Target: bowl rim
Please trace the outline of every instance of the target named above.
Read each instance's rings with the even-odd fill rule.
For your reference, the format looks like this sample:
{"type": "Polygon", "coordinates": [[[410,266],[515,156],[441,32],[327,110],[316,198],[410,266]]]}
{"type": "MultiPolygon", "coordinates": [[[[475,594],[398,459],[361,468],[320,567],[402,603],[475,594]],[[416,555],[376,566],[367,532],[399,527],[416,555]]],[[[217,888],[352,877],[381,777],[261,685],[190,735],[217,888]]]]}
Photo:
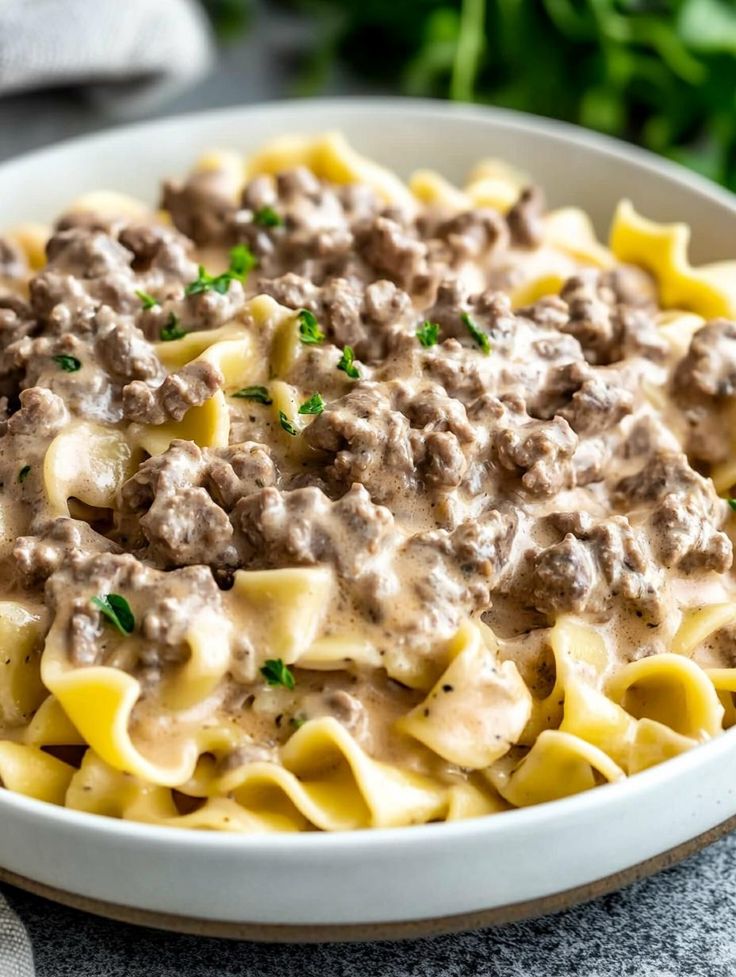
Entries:
{"type": "MultiPolygon", "coordinates": [[[[716,763],[736,747],[736,727],[686,752],[616,783],[608,783],[585,792],[533,806],[456,821],[329,832],[304,832],[244,833],[211,831],[145,823],[69,809],[0,788],[0,814],[13,813],[63,828],[90,830],[101,837],[136,840],[177,852],[183,845],[202,852],[210,849],[273,856],[283,852],[308,854],[329,852],[335,854],[360,848],[370,852],[400,843],[405,850],[444,840],[457,843],[516,831],[524,833],[542,825],[549,830],[575,813],[599,815],[618,800],[631,802],[709,762],[716,763]]],[[[388,95],[285,99],[176,114],[76,135],[0,161],[0,181],[7,170],[63,152],[94,150],[94,146],[182,126],[196,127],[215,118],[245,120],[255,115],[300,115],[318,107],[328,115],[332,111],[394,117],[408,112],[424,121],[456,118],[472,123],[492,122],[495,127],[513,132],[529,132],[571,146],[579,145],[619,162],[632,163],[655,177],[665,178],[688,191],[695,191],[736,215],[736,194],[675,162],[605,134],[591,131],[570,123],[505,108],[388,95]]]]}
{"type": "Polygon", "coordinates": [[[196,126],[215,118],[284,114],[306,112],[317,106],[326,113],[349,109],[351,113],[397,116],[409,111],[417,116],[464,119],[470,122],[492,121],[495,126],[517,132],[531,130],[553,141],[583,145],[597,153],[622,161],[634,163],[656,177],[665,177],[700,193],[736,213],[736,194],[681,164],[624,140],[565,121],[498,106],[394,95],[348,95],[278,99],[250,104],[237,103],[210,109],[177,113],[120,125],[113,124],[91,132],[77,134],[0,160],[0,177],[5,168],[12,169],[17,165],[55,155],[61,151],[73,151],[81,144],[92,150],[98,144],[143,135],[152,130],[164,130],[182,125],[196,126]]]}

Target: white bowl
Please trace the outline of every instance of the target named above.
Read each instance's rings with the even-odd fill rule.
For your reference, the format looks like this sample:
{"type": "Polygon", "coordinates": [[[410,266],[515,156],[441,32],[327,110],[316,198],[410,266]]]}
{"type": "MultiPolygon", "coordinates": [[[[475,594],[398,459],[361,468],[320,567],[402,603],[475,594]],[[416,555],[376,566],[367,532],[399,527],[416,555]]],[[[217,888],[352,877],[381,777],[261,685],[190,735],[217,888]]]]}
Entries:
{"type": "MultiPolygon", "coordinates": [[[[167,829],[77,813],[0,790],[0,877],[83,908],[175,929],[263,939],[323,939],[408,935],[454,929],[541,913],[593,896],[669,863],[730,827],[736,814],[736,734],[731,733],[631,779],[557,802],[463,822],[347,833],[241,836],[167,829]]],[[[155,201],[160,177],[184,172],[203,149],[219,147],[249,151],[276,134],[340,129],[359,150],[405,174],[418,167],[433,167],[458,182],[477,159],[496,155],[527,171],[545,187],[550,204],[575,203],[589,211],[603,234],[618,198],[628,196],[648,217],[683,220],[693,224],[693,257],[700,261],[734,256],[736,236],[736,201],[732,196],[684,170],[628,146],[566,126],[508,112],[417,101],[362,99],[294,102],[224,110],[157,121],[71,141],[0,165],[0,227],[29,219],[48,220],[80,193],[95,188],[118,189],[155,201]]]]}

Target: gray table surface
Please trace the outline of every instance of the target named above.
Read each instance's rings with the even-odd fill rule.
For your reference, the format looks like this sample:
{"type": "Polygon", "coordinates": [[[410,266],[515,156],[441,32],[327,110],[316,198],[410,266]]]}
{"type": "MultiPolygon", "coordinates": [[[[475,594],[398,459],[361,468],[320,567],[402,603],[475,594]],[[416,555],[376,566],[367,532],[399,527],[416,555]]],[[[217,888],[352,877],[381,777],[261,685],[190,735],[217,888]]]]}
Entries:
{"type": "MultiPolygon", "coordinates": [[[[401,944],[346,945],[298,947],[237,943],[165,934],[102,920],[9,888],[5,893],[26,924],[33,943],[38,977],[228,977],[247,974],[252,977],[440,977],[467,975],[487,977],[729,977],[736,972],[736,838],[734,834],[669,871],[585,906],[545,919],[469,934],[401,944]]],[[[292,15],[270,11],[260,22],[257,34],[223,51],[216,72],[200,86],[161,108],[164,114],[294,95],[295,61],[308,28],[292,15]]],[[[19,96],[0,101],[0,159],[65,138],[114,124],[116,120],[99,112],[72,91],[19,96]]],[[[329,91],[359,94],[367,89],[348,76],[339,74],[329,81],[329,91]]]]}

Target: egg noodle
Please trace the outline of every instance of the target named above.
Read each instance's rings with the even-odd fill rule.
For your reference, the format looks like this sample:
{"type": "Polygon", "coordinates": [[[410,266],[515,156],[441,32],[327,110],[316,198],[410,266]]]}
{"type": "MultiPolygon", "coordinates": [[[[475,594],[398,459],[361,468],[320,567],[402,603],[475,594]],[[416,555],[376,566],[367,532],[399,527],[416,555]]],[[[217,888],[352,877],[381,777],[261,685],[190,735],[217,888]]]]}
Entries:
{"type": "Polygon", "coordinates": [[[627,777],[712,739],[736,721],[736,621],[727,499],[736,480],[731,444],[736,353],[729,388],[721,347],[701,350],[708,329],[736,316],[736,261],[695,267],[688,262],[688,227],[651,222],[622,200],[605,246],[580,208],[536,209],[523,176],[496,161],[480,162],[461,189],[428,169],[402,180],[331,135],[281,138],[244,160],[230,151],[207,154],[187,184],[169,183],[159,212],[120,194],[97,192],[74,202],[56,228],[12,227],[4,237],[21,270],[0,264],[1,317],[8,407],[1,447],[0,556],[6,586],[0,604],[0,783],[8,790],[80,811],[170,826],[243,832],[376,828],[473,817],[546,802],[627,777]],[[618,272],[630,274],[635,287],[625,294],[618,272]],[[358,304],[348,328],[348,288],[358,304]]]}

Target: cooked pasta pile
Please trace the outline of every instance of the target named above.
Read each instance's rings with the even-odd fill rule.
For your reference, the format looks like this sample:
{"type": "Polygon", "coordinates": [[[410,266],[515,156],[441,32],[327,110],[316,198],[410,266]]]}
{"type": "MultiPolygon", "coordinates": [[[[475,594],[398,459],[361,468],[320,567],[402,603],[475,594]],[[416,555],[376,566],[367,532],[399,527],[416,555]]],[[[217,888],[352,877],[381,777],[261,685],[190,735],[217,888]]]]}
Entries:
{"type": "Polygon", "coordinates": [[[587,215],[575,207],[547,210],[541,190],[498,161],[480,162],[461,190],[430,170],[415,173],[407,184],[330,135],[280,139],[246,160],[227,152],[209,154],[186,179],[165,182],[159,211],[116,193],[92,193],[71,204],[54,226],[10,228],[0,244],[0,372],[3,415],[0,442],[0,782],[7,789],[77,810],[173,826],[245,832],[383,827],[472,817],[553,800],[636,773],[706,741],[736,722],[736,626],[729,499],[736,480],[733,441],[736,378],[736,261],[694,268],[687,258],[688,228],[649,222],[624,200],[613,217],[609,246],[599,243],[587,215]]]}

